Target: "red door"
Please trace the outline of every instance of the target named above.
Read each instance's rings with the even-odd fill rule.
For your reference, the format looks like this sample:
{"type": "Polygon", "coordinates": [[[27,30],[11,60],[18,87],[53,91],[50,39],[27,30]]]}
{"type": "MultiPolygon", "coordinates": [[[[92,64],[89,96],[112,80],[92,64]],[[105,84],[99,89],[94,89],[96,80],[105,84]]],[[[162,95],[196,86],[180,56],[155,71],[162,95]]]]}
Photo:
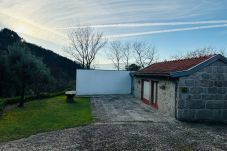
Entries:
{"type": "Polygon", "coordinates": [[[146,104],[151,105],[156,108],[158,108],[157,99],[157,89],[158,83],[156,81],[146,80],[142,80],[142,84],[141,97],[142,101],[146,104]]]}
{"type": "Polygon", "coordinates": [[[151,98],[151,82],[148,80],[143,80],[142,83],[142,99],[145,104],[150,104],[151,98]]]}

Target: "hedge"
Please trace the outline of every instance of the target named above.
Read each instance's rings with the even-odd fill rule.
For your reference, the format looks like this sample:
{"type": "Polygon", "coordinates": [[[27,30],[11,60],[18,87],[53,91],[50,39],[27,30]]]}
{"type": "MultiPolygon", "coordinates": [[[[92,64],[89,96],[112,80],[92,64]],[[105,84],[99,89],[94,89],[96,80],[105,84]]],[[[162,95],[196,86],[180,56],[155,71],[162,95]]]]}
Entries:
{"type": "MultiPolygon", "coordinates": [[[[26,96],[25,98],[25,102],[31,101],[36,99],[40,99],[49,98],[57,96],[62,95],[66,92],[64,91],[60,91],[62,92],[48,93],[42,93],[38,96],[26,96]]],[[[13,98],[8,98],[0,99],[0,115],[2,114],[4,109],[7,105],[11,105],[19,103],[21,97],[11,97],[13,98]]]]}
{"type": "Polygon", "coordinates": [[[0,100],[0,117],[3,113],[3,110],[5,106],[5,104],[3,100],[1,98],[0,100]]]}

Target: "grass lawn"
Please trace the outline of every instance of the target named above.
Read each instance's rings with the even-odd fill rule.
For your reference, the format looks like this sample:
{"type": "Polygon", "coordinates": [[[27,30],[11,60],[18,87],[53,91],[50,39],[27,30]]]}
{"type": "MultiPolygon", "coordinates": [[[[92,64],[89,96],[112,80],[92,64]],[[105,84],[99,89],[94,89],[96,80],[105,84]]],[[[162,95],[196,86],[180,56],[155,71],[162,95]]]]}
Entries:
{"type": "Polygon", "coordinates": [[[59,96],[55,97],[46,99],[33,101],[26,103],[24,108],[16,108],[12,110],[5,113],[0,119],[0,142],[7,141],[29,136],[37,133],[56,130],[84,125],[91,123],[92,121],[90,102],[88,98],[75,98],[74,103],[70,104],[66,103],[66,96],[59,96]]]}

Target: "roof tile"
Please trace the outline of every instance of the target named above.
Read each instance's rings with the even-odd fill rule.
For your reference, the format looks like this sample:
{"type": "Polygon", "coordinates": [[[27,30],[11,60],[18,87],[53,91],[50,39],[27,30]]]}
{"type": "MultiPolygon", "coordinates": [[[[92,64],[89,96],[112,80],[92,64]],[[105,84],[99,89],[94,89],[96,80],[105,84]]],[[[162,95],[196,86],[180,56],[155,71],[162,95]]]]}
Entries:
{"type": "Polygon", "coordinates": [[[208,55],[210,56],[206,56],[200,57],[187,59],[177,60],[168,61],[155,63],[137,72],[137,73],[142,74],[169,74],[170,72],[183,71],[191,68],[207,60],[213,56],[214,55],[208,55]]]}

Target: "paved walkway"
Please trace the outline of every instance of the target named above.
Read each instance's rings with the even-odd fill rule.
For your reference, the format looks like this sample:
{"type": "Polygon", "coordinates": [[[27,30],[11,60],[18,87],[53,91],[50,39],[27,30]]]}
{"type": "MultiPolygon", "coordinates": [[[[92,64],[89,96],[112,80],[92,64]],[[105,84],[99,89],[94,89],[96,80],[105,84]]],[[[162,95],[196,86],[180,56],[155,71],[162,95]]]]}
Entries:
{"type": "Polygon", "coordinates": [[[98,121],[105,122],[168,122],[175,121],[175,119],[161,114],[161,113],[157,112],[156,109],[153,108],[147,105],[146,105],[139,100],[135,98],[131,95],[105,95],[103,96],[96,96],[91,98],[91,101],[93,109],[93,114],[94,118],[98,119],[98,121]]]}
{"type": "Polygon", "coordinates": [[[0,150],[7,151],[19,150],[23,151],[42,150],[111,150],[115,151],[120,150],[127,150],[131,151],[136,150],[161,150],[186,151],[197,150],[201,151],[220,150],[227,150],[227,125],[219,125],[188,123],[179,122],[171,118],[164,116],[141,103],[130,95],[115,95],[111,96],[107,96],[91,97],[93,112],[96,122],[87,126],[68,129],[44,133],[31,136],[30,137],[0,144],[0,150]]]}

